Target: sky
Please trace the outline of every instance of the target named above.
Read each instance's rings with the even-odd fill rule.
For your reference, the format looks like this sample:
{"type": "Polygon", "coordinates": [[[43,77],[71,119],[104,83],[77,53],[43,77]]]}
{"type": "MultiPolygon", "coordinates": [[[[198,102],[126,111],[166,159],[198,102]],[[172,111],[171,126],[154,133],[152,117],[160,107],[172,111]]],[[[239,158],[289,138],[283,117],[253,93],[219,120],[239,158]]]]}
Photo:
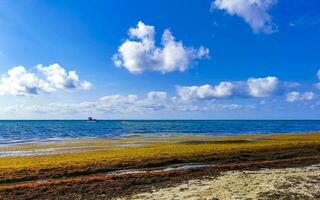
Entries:
{"type": "Polygon", "coordinates": [[[89,115],[101,119],[320,119],[320,2],[316,0],[193,0],[188,1],[166,0],[107,1],[71,0],[31,0],[21,1],[1,0],[0,5],[0,119],[86,119],[89,115]]]}

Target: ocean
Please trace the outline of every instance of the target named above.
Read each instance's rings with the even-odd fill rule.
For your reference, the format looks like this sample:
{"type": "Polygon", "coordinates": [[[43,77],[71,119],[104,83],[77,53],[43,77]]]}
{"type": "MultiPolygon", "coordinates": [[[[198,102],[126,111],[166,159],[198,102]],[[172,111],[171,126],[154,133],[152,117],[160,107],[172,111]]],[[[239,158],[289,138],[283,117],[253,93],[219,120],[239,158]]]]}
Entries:
{"type": "Polygon", "coordinates": [[[54,140],[60,140],[66,138],[74,138],[97,137],[108,138],[125,137],[135,135],[147,136],[148,135],[179,135],[183,134],[202,135],[234,135],[256,133],[264,133],[268,134],[275,133],[294,133],[320,131],[320,120],[103,120],[95,122],[89,122],[85,120],[5,120],[0,122],[0,144],[8,144],[54,140]]]}

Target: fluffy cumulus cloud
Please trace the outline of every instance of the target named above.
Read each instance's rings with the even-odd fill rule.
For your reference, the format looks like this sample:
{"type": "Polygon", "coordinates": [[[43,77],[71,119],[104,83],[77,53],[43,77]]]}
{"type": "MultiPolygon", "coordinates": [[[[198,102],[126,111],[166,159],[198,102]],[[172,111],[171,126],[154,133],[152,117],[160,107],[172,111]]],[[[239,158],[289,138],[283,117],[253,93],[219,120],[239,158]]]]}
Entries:
{"type": "Polygon", "coordinates": [[[39,91],[44,91],[49,92],[55,89],[50,86],[50,84],[45,81],[42,80],[36,76],[37,75],[28,71],[22,66],[17,66],[9,70],[6,74],[1,77],[0,82],[0,95],[27,96],[34,95],[38,94],[39,91]]]}
{"type": "Polygon", "coordinates": [[[249,94],[254,97],[265,97],[270,95],[276,90],[279,83],[279,82],[277,77],[269,76],[265,78],[252,78],[248,79],[247,83],[249,91],[249,94]]]}
{"type": "Polygon", "coordinates": [[[77,71],[70,71],[68,72],[62,67],[58,64],[53,64],[46,67],[42,65],[38,65],[37,68],[46,78],[47,82],[54,88],[59,89],[84,89],[86,90],[91,88],[93,86],[87,81],[80,81],[80,79],[76,72],[77,71]]]}
{"type": "Polygon", "coordinates": [[[118,53],[113,56],[114,64],[118,67],[123,67],[132,73],[140,73],[146,71],[158,71],[164,73],[175,71],[184,71],[190,67],[190,66],[195,60],[207,57],[209,53],[209,49],[202,47],[198,48],[186,47],[181,41],[177,41],[170,30],[165,30],[162,36],[162,40],[161,47],[157,47],[155,39],[155,27],[153,26],[147,25],[140,21],[136,28],[130,28],[128,33],[130,38],[125,41],[118,49],[118,53]]]}
{"type": "Polygon", "coordinates": [[[230,82],[221,82],[221,83],[215,86],[208,85],[208,84],[200,86],[191,86],[177,87],[177,92],[179,96],[183,100],[188,101],[186,100],[199,99],[204,99],[221,98],[225,98],[229,97],[233,94],[234,84],[230,82]]]}
{"type": "Polygon", "coordinates": [[[302,93],[294,91],[292,92],[287,93],[286,97],[286,101],[288,102],[305,101],[309,101],[314,99],[315,98],[315,94],[312,92],[306,92],[302,93]]]}
{"type": "Polygon", "coordinates": [[[208,84],[200,86],[189,86],[177,87],[177,92],[180,98],[185,101],[196,99],[214,99],[227,98],[237,96],[265,97],[272,95],[277,89],[279,84],[278,78],[269,76],[264,78],[250,78],[246,81],[230,82],[221,82],[217,85],[213,86],[208,84]]]}
{"type": "Polygon", "coordinates": [[[214,0],[212,4],[212,8],[226,11],[229,14],[238,16],[244,19],[246,23],[248,23],[254,32],[272,33],[276,31],[276,26],[272,22],[272,18],[268,12],[271,8],[271,7],[277,3],[277,0],[214,0]]]}
{"type": "Polygon", "coordinates": [[[75,71],[70,71],[68,72],[58,64],[54,64],[47,67],[40,65],[37,68],[39,73],[34,73],[28,70],[22,66],[16,66],[11,69],[5,74],[1,76],[0,81],[0,96],[6,95],[19,96],[31,96],[39,94],[39,92],[51,92],[55,91],[59,89],[90,89],[92,85],[86,81],[80,81],[79,77],[75,71]]]}

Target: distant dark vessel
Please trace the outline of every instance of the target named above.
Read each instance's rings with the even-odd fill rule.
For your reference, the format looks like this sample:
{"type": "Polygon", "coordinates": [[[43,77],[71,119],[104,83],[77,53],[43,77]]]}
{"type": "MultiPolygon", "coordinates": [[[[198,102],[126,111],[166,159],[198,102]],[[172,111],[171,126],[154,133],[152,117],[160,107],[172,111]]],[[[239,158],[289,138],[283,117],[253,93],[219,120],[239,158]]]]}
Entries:
{"type": "Polygon", "coordinates": [[[97,120],[91,117],[88,117],[88,122],[96,122],[97,120]]]}

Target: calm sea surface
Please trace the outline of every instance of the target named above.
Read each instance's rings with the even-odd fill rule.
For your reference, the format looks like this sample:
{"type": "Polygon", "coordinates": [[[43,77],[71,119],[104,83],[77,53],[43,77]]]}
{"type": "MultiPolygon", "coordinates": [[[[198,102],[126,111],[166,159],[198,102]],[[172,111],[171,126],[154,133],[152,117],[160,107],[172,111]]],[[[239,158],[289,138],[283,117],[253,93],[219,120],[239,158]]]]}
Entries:
{"type": "Polygon", "coordinates": [[[320,131],[320,120],[270,120],[167,120],[139,120],[135,121],[111,120],[93,122],[81,121],[58,120],[40,121],[16,121],[0,121],[0,144],[5,144],[25,142],[36,141],[42,141],[68,138],[91,137],[119,137],[133,135],[146,135],[150,134],[161,135],[185,134],[232,135],[254,133],[288,133],[305,132],[320,131]]]}

